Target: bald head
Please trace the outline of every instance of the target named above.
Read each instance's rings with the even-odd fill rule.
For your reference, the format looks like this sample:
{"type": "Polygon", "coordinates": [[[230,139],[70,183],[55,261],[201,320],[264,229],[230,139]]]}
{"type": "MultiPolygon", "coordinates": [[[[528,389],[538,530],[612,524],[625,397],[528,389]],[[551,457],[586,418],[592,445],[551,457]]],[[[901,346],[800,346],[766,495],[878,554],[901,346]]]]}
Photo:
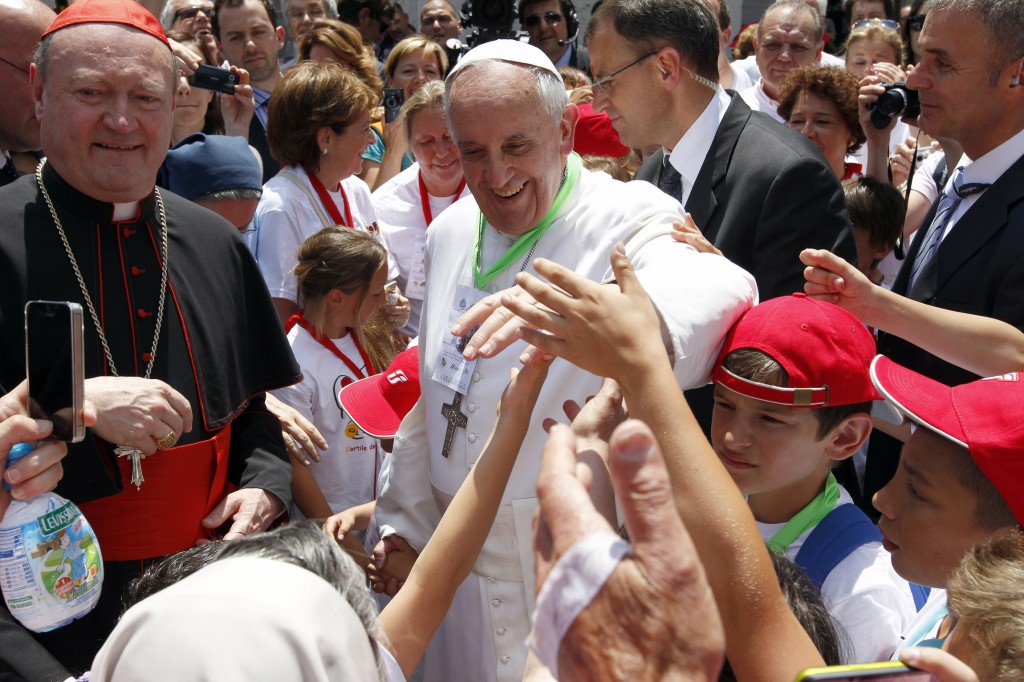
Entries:
{"type": "Polygon", "coordinates": [[[40,37],[56,16],[53,10],[38,0],[0,0],[0,26],[4,26],[4,36],[0,43],[0,91],[5,103],[0,109],[0,150],[11,151],[32,151],[40,149],[39,128],[35,117],[28,72],[29,66],[40,37]]]}

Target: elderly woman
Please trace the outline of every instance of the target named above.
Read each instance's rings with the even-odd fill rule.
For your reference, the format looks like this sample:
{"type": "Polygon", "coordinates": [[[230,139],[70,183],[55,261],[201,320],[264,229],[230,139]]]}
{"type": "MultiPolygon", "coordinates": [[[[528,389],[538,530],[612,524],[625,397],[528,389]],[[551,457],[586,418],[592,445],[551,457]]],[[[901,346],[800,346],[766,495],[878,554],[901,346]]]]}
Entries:
{"type": "Polygon", "coordinates": [[[838,178],[842,180],[860,174],[860,164],[847,163],[847,156],[857,150],[866,139],[858,118],[858,79],[841,68],[806,66],[791,71],[783,81],[780,91],[778,111],[789,127],[803,134],[820,150],[838,178]]]}
{"type": "Polygon", "coordinates": [[[356,176],[362,167],[362,153],[373,138],[370,129],[370,112],[376,101],[376,94],[359,78],[337,63],[301,62],[286,73],[275,89],[270,108],[267,133],[271,154],[282,166],[281,171],[267,183],[253,222],[250,245],[283,322],[300,309],[299,299],[293,270],[298,249],[306,237],[326,226],[339,225],[379,234],[368,186],[356,176]]]}
{"type": "Polygon", "coordinates": [[[441,81],[431,81],[416,91],[404,103],[400,119],[416,162],[376,190],[372,197],[385,243],[399,270],[398,283],[409,299],[412,310],[408,324],[400,331],[411,337],[417,336],[425,282],[424,257],[427,229],[434,218],[460,197],[468,193],[458,151],[449,133],[442,109],[444,87],[441,81]]]}

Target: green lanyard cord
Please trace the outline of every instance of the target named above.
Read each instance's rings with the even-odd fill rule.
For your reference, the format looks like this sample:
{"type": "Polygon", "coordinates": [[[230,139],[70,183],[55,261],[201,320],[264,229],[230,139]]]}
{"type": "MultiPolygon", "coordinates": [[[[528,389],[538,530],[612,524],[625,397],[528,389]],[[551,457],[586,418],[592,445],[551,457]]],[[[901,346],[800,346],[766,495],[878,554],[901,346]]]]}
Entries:
{"type": "Polygon", "coordinates": [[[787,549],[799,536],[819,523],[834,509],[839,498],[840,492],[839,487],[834,475],[830,472],[826,482],[825,489],[783,526],[767,543],[769,550],[778,553],[784,553],[787,549]]]}
{"type": "Polygon", "coordinates": [[[571,193],[579,177],[582,163],[579,156],[574,151],[567,159],[565,179],[558,191],[550,208],[538,224],[519,237],[509,248],[491,267],[487,272],[481,272],[480,265],[481,250],[486,219],[480,211],[474,249],[473,274],[477,289],[484,290],[493,279],[513,263],[521,259],[528,250],[532,249],[542,237],[561,211],[568,197],[571,193]]]}

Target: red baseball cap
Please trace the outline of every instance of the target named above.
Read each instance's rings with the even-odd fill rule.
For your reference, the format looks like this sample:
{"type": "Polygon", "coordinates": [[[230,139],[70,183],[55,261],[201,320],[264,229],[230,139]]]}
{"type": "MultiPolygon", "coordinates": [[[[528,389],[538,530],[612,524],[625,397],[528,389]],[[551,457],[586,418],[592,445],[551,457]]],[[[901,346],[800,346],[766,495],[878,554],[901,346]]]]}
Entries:
{"type": "Polygon", "coordinates": [[[803,293],[763,301],[747,311],[736,323],[727,335],[713,371],[713,381],[747,397],[794,407],[820,407],[852,404],[882,399],[870,381],[869,366],[876,351],[874,338],[864,325],[851,313],[833,304],[809,298],[803,293]],[[776,387],[738,376],[725,368],[723,362],[728,354],[739,349],[751,349],[763,352],[781,365],[788,375],[787,387],[776,387]]]}
{"type": "Polygon", "coordinates": [[[580,116],[577,125],[574,140],[574,151],[581,155],[611,156],[619,159],[630,152],[630,148],[622,145],[608,115],[604,112],[595,112],[592,104],[580,104],[579,108],[580,116]]]}
{"type": "Polygon", "coordinates": [[[394,437],[404,416],[409,412],[420,397],[420,389],[418,369],[418,346],[414,346],[397,355],[389,366],[382,372],[344,386],[339,393],[339,400],[344,410],[362,431],[375,438],[390,438],[394,437]]]}
{"type": "Polygon", "coordinates": [[[899,411],[931,431],[967,449],[976,465],[995,487],[1020,524],[1024,525],[1024,379],[1021,374],[1014,373],[977,380],[967,384],[951,387],[906,368],[879,354],[871,363],[870,372],[872,380],[885,399],[899,411]]]}
{"type": "Polygon", "coordinates": [[[169,46],[168,40],[162,26],[156,17],[142,5],[134,0],[77,0],[58,14],[43,34],[43,38],[59,30],[70,26],[84,24],[109,23],[126,25],[149,34],[169,46]]]}

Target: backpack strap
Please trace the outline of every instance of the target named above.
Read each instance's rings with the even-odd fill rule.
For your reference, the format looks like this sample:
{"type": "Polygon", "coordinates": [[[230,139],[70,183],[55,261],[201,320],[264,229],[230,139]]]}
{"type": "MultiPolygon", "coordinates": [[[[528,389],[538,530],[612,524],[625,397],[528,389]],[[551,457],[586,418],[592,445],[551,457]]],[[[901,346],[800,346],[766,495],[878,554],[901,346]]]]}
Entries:
{"type": "Polygon", "coordinates": [[[796,555],[794,562],[803,569],[819,589],[827,577],[837,565],[859,547],[873,541],[882,541],[881,534],[873,522],[854,504],[842,504],[835,507],[811,532],[796,555]]]}
{"type": "Polygon", "coordinates": [[[303,181],[299,177],[295,172],[283,168],[278,174],[292,182],[296,187],[305,193],[311,205],[324,227],[332,226],[334,222],[328,219],[322,208],[320,203],[303,181]]]}

